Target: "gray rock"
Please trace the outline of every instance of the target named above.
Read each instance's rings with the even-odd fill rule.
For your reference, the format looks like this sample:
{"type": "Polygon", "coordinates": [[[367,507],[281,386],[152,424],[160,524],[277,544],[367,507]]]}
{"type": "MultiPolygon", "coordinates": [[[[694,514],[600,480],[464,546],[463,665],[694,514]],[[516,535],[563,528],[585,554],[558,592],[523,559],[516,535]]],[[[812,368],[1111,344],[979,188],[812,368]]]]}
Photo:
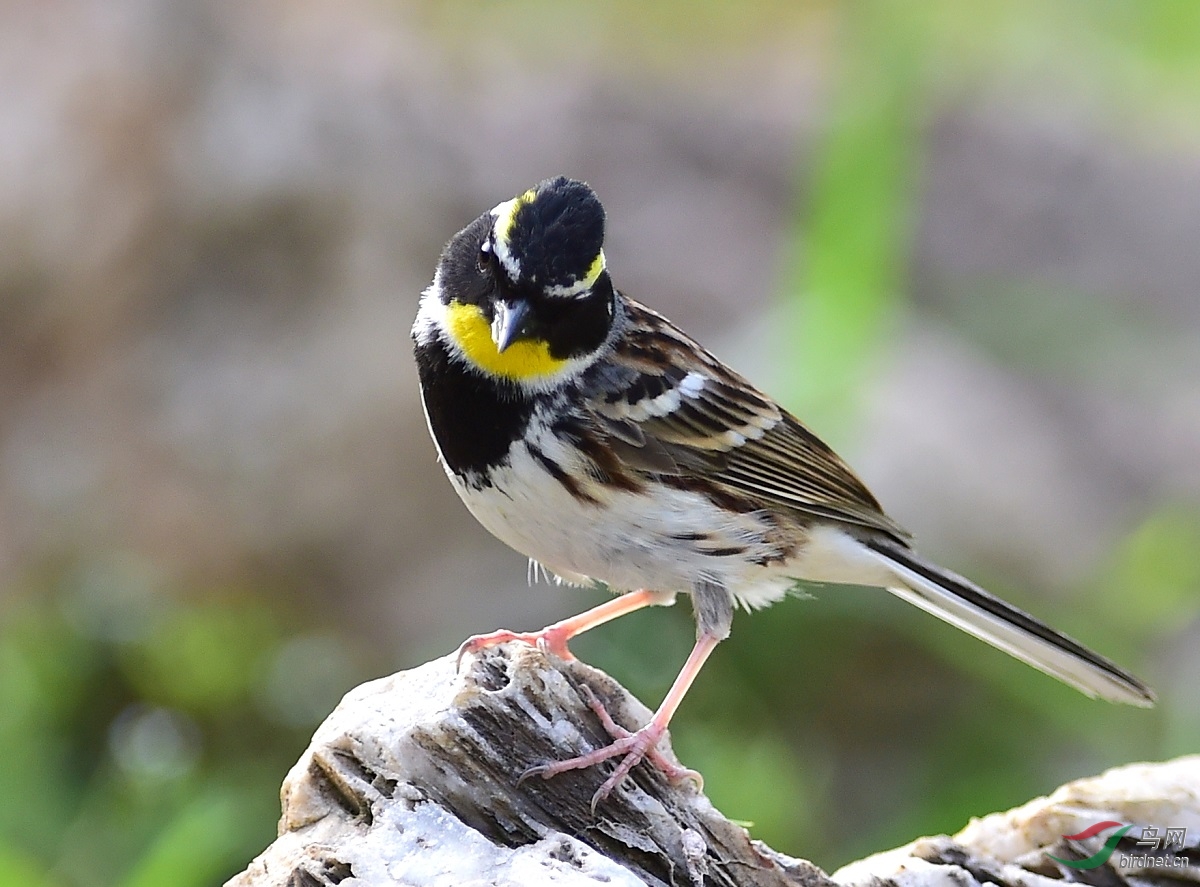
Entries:
{"type": "MultiPolygon", "coordinates": [[[[1081,859],[1099,850],[1108,834],[1074,844],[1063,839],[1105,819],[1186,830],[1192,854],[1200,834],[1200,755],[1164,764],[1133,765],[1068,785],[1018,809],[974,821],[955,837],[928,838],[847,866],[830,877],[812,864],[776,853],[720,814],[694,784],[671,784],[657,769],[643,762],[593,813],[589,803],[603,776],[597,768],[520,781],[527,767],[597,748],[610,740],[586,702],[586,685],[620,724],[632,729],[648,721],[650,712],[605,674],[579,662],[562,662],[524,644],[505,644],[465,658],[460,672],[452,655],[353,689],[321,726],[283,784],[279,839],[226,887],[318,887],[342,883],[378,887],[401,885],[793,885],[820,887],[892,884],[902,887],[975,887],[986,882],[1025,887],[1092,873],[1068,869],[1045,854],[1081,859]]],[[[1122,870],[1119,862],[1141,833],[1135,825],[1105,868],[1107,885],[1128,879],[1197,878],[1196,866],[1122,870]]]]}

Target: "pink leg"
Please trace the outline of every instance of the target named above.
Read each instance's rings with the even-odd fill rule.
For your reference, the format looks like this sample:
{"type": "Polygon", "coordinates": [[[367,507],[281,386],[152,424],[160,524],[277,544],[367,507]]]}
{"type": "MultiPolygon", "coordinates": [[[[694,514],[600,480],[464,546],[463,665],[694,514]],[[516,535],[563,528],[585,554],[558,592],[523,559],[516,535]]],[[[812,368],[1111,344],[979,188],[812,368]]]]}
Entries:
{"type": "Polygon", "coordinates": [[[614,757],[624,755],[623,760],[593,796],[591,806],[593,811],[643,758],[650,757],[671,779],[694,778],[699,782],[699,774],[669,763],[656,750],[656,744],[665,732],[670,721],[705,662],[721,639],[705,633],[697,641],[689,657],[664,700],[647,725],[632,733],[616,725],[593,696],[588,702],[616,741],[607,746],[573,758],[527,769],[519,779],[523,780],[534,775],[548,778],[570,770],[587,768],[614,757]]]}
{"type": "Polygon", "coordinates": [[[660,594],[645,589],[626,593],[578,615],[553,624],[536,632],[521,633],[502,630],[471,637],[460,646],[457,659],[459,667],[464,656],[501,643],[511,641],[521,641],[568,661],[576,659],[566,646],[573,637],[612,620],[650,605],[663,602],[660,594]]]}

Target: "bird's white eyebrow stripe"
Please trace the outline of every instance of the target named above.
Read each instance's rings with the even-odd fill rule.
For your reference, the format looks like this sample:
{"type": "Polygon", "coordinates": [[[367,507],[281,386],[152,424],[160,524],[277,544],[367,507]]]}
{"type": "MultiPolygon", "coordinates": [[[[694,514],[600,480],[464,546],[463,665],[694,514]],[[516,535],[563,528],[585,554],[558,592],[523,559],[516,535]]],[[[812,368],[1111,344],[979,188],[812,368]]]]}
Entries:
{"type": "Polygon", "coordinates": [[[496,257],[508,274],[509,278],[515,282],[520,278],[520,261],[510,252],[508,238],[514,223],[515,214],[521,202],[521,197],[499,203],[491,212],[495,217],[492,240],[496,257]]]}
{"type": "Polygon", "coordinates": [[[606,270],[606,259],[602,248],[583,276],[575,279],[572,283],[565,285],[557,285],[545,288],[544,291],[548,296],[564,298],[571,298],[582,297],[589,293],[602,273],[606,270]]]}
{"type": "Polygon", "coordinates": [[[557,285],[544,288],[545,294],[552,297],[563,298],[574,298],[586,295],[590,288],[588,284],[581,280],[569,285],[557,285]]]}

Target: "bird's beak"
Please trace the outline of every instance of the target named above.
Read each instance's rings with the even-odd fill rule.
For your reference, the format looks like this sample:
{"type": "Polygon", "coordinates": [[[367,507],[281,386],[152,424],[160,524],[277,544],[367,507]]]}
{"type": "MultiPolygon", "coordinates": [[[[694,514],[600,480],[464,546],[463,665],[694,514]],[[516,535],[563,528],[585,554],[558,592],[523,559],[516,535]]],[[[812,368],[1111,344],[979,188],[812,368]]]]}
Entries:
{"type": "Polygon", "coordinates": [[[499,300],[495,305],[495,315],[491,325],[491,334],[498,350],[501,354],[513,343],[527,336],[529,332],[529,323],[532,319],[528,302],[521,300],[510,304],[499,300]]]}

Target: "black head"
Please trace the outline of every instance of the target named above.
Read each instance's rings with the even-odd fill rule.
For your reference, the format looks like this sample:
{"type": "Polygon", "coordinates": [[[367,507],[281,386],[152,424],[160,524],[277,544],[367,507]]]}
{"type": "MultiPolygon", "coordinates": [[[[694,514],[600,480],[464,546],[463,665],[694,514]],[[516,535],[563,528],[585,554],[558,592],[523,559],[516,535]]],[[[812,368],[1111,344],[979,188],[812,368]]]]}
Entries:
{"type": "Polygon", "coordinates": [[[521,376],[524,371],[506,369],[518,356],[506,354],[520,342],[519,352],[544,348],[550,361],[572,361],[596,351],[606,340],[613,319],[615,294],[604,264],[603,243],[605,217],[602,205],[588,184],[562,176],[544,181],[510,201],[503,202],[464,229],[446,247],[439,270],[440,296],[458,325],[453,336],[475,363],[506,376],[521,376]],[[476,337],[461,333],[470,315],[472,328],[486,330],[496,353],[492,358],[476,337]],[[477,315],[466,314],[455,306],[469,306],[477,315]]]}
{"type": "Polygon", "coordinates": [[[603,270],[604,209],[593,190],[585,183],[560,176],[543,182],[516,198],[494,208],[493,245],[498,259],[513,284],[541,290],[547,295],[573,296],[590,286],[603,270]]]}

